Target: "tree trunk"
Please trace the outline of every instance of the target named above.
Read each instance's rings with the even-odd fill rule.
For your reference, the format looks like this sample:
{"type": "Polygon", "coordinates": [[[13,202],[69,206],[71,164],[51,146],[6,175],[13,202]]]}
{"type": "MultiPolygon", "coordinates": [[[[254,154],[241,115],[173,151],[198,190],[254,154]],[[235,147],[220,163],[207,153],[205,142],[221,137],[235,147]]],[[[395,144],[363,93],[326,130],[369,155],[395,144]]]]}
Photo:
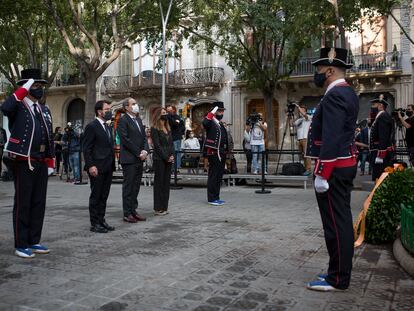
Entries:
{"type": "Polygon", "coordinates": [[[275,130],[275,122],[273,112],[273,100],[275,87],[270,87],[262,90],[262,92],[264,99],[264,104],[266,116],[266,121],[268,126],[267,131],[267,149],[276,149],[277,146],[275,130]]]}
{"type": "Polygon", "coordinates": [[[85,107],[84,122],[84,126],[94,119],[95,115],[94,106],[95,108],[96,98],[96,90],[97,76],[95,72],[87,72],[86,74],[85,72],[86,80],[86,102],[85,107]]]}

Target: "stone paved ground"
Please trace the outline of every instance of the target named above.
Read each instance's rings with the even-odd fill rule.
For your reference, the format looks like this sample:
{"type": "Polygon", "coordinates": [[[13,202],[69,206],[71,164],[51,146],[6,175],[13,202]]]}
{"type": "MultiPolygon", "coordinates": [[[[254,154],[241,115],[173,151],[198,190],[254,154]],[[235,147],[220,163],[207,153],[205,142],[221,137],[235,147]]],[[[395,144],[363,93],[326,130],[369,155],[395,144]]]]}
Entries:
{"type": "MultiPolygon", "coordinates": [[[[52,253],[27,260],[14,257],[11,220],[12,184],[0,182],[0,310],[137,310],[141,311],[184,310],[210,311],[259,310],[414,310],[414,280],[401,270],[394,260],[390,245],[379,247],[365,245],[356,251],[351,289],[342,293],[317,293],[305,289],[305,283],[327,268],[327,258],[318,211],[312,191],[293,188],[276,188],[268,195],[255,194],[254,189],[242,187],[224,188],[222,197],[229,203],[224,207],[210,207],[205,204],[205,188],[194,188],[172,191],[169,216],[156,218],[152,216],[152,188],[142,188],[140,196],[140,211],[149,218],[146,223],[126,224],[121,222],[121,185],[113,185],[106,220],[116,226],[116,231],[106,234],[94,234],[89,231],[87,201],[89,186],[75,186],[52,180],[49,189],[43,242],[51,248],[52,253]]],[[[366,196],[367,192],[353,192],[354,215],[366,196]]]]}

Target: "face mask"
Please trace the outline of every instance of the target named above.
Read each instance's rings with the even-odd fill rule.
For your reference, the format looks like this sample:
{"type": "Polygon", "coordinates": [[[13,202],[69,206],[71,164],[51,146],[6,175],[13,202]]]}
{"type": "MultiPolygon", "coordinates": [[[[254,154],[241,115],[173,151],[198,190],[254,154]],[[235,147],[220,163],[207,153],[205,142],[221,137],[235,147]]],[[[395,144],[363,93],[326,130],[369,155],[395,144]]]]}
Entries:
{"type": "Polygon", "coordinates": [[[30,89],[29,94],[35,98],[35,99],[39,100],[43,97],[44,93],[44,92],[43,88],[39,88],[35,89],[30,89]]]}
{"type": "Polygon", "coordinates": [[[326,73],[319,73],[315,72],[314,77],[314,82],[317,87],[323,88],[326,80],[326,73]]]}
{"type": "Polygon", "coordinates": [[[189,134],[190,139],[191,138],[194,138],[194,134],[189,134]]]}
{"type": "Polygon", "coordinates": [[[223,119],[223,115],[217,115],[215,116],[217,120],[219,120],[223,119]]]}
{"type": "Polygon", "coordinates": [[[408,117],[414,116],[413,115],[413,111],[406,111],[407,118],[408,117]]]}
{"type": "Polygon", "coordinates": [[[112,111],[108,111],[104,113],[103,118],[108,121],[112,119],[112,111]]]}
{"type": "Polygon", "coordinates": [[[137,105],[132,105],[132,112],[136,114],[139,113],[139,106],[137,105]]]}
{"type": "Polygon", "coordinates": [[[168,119],[167,115],[161,115],[160,119],[165,121],[168,120],[168,119]]]}

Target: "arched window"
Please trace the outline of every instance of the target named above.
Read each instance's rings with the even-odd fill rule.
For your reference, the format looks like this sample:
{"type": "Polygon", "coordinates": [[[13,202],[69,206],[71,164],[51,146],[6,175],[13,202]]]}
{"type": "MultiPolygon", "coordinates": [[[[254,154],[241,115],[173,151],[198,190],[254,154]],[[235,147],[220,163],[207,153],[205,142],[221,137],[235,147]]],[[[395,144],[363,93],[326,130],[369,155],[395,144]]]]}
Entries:
{"type": "Polygon", "coordinates": [[[83,127],[84,123],[85,102],[82,99],[79,98],[72,100],[69,105],[67,111],[67,122],[71,122],[73,126],[78,126],[83,127]]]}

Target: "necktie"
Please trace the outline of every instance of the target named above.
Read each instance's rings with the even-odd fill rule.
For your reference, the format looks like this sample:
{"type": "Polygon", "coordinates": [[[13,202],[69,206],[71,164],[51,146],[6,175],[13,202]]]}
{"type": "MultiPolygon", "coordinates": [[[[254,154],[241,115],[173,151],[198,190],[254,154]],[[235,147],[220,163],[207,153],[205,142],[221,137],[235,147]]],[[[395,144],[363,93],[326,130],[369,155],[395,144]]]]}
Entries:
{"type": "Polygon", "coordinates": [[[109,127],[105,122],[105,129],[107,133],[108,139],[111,140],[111,132],[109,127]]]}
{"type": "Polygon", "coordinates": [[[140,133],[142,134],[141,129],[139,125],[138,121],[135,117],[133,120],[134,120],[137,126],[140,133]]]}
{"type": "Polygon", "coordinates": [[[37,119],[40,121],[42,120],[41,113],[40,113],[38,105],[35,103],[33,104],[34,112],[34,113],[37,119]]]}

